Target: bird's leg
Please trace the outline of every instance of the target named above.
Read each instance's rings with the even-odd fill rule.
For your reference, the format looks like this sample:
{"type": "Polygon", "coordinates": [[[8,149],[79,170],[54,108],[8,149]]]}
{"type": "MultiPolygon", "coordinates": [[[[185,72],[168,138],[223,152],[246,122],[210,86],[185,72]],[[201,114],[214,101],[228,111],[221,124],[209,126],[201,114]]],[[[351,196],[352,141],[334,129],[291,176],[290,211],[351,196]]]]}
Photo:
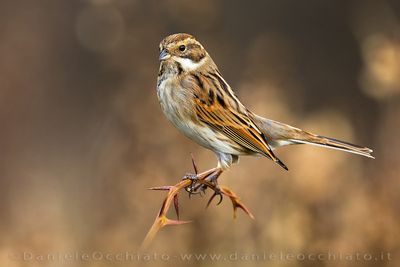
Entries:
{"type": "Polygon", "coordinates": [[[212,170],[213,171],[203,178],[203,182],[196,185],[194,188],[195,191],[203,189],[205,189],[208,187],[210,187],[218,190],[219,188],[217,179],[218,179],[222,172],[223,171],[219,168],[215,168],[210,170],[210,171],[212,170]]]}
{"type": "Polygon", "coordinates": [[[223,172],[222,169],[218,168],[215,168],[215,171],[211,174],[205,178],[205,182],[206,181],[212,184],[215,188],[219,188],[218,183],[218,179],[219,177],[222,173],[223,172]]]}

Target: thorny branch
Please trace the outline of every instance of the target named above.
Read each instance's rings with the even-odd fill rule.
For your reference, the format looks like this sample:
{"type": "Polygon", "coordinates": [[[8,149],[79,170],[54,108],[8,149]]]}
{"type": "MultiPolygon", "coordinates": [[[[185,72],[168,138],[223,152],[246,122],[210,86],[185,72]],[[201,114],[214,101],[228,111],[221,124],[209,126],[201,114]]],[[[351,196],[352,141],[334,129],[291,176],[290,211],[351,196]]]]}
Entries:
{"type": "MultiPolygon", "coordinates": [[[[190,223],[192,221],[181,221],[179,215],[179,205],[178,196],[180,191],[184,189],[191,194],[192,184],[193,186],[193,180],[189,179],[182,179],[180,182],[172,186],[164,186],[148,188],[151,190],[159,190],[168,191],[166,198],[165,198],[153,224],[147,234],[143,242],[141,248],[144,249],[148,247],[160,229],[167,225],[178,225],[190,223]],[[173,204],[177,216],[177,220],[167,218],[167,213],[170,208],[171,204],[173,204]]],[[[212,173],[213,169],[199,174],[194,158],[192,157],[192,162],[195,173],[197,175],[196,184],[198,189],[200,185],[205,187],[203,188],[209,188],[215,192],[208,201],[207,206],[208,207],[214,197],[220,193],[230,198],[233,208],[233,213],[235,219],[236,217],[236,213],[238,208],[242,209],[252,220],[254,217],[248,208],[241,202],[239,197],[235,193],[225,186],[220,186],[217,188],[215,184],[211,183],[205,179],[212,173]]]]}

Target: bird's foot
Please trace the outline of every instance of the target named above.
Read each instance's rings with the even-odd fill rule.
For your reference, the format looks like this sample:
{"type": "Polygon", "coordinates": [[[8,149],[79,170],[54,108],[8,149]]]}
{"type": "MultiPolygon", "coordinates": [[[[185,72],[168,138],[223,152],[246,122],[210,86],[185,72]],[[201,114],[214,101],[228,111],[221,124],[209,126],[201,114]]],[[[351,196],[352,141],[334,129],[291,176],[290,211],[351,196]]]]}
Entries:
{"type": "Polygon", "coordinates": [[[182,180],[190,180],[191,182],[191,184],[189,186],[185,187],[185,190],[189,193],[189,197],[193,194],[197,194],[202,192],[203,191],[199,191],[195,188],[202,184],[199,184],[200,178],[198,174],[197,173],[195,174],[188,173],[183,176],[182,180]]]}
{"type": "Polygon", "coordinates": [[[210,198],[207,203],[207,207],[209,206],[213,199],[217,196],[219,197],[219,199],[217,203],[217,205],[221,204],[223,200],[223,195],[221,190],[218,186],[213,188],[214,192],[212,196],[210,198]]]}
{"type": "Polygon", "coordinates": [[[199,195],[205,194],[205,190],[208,188],[213,189],[214,193],[208,202],[207,207],[215,197],[218,196],[220,197],[218,204],[220,204],[223,198],[222,193],[218,185],[217,179],[221,175],[222,171],[220,168],[214,168],[209,170],[202,173],[198,173],[198,169],[192,154],[192,164],[195,172],[194,174],[190,173],[185,174],[182,180],[187,180],[188,178],[191,182],[185,189],[189,194],[189,198],[193,194],[201,194],[199,195]]]}
{"type": "Polygon", "coordinates": [[[209,184],[213,186],[215,188],[219,189],[218,183],[218,179],[221,173],[221,172],[222,171],[218,170],[216,171],[210,175],[205,178],[205,181],[209,184]]]}
{"type": "Polygon", "coordinates": [[[199,178],[198,174],[197,174],[188,173],[184,175],[182,179],[183,180],[188,180],[195,181],[199,179],[199,178]]]}
{"type": "Polygon", "coordinates": [[[212,196],[210,198],[207,204],[207,208],[208,207],[214,198],[218,196],[219,198],[219,200],[217,204],[218,206],[223,200],[223,195],[221,190],[218,184],[218,177],[220,176],[221,172],[222,171],[218,170],[211,175],[206,178],[205,181],[209,184],[208,187],[210,187],[214,192],[212,196]]]}
{"type": "Polygon", "coordinates": [[[202,179],[201,180],[197,180],[197,182],[192,184],[190,188],[190,193],[194,194],[197,193],[201,194],[204,193],[207,188],[209,188],[214,191],[213,195],[212,195],[207,204],[207,208],[208,207],[214,198],[218,196],[219,200],[217,204],[218,205],[222,202],[223,198],[223,195],[221,190],[218,184],[218,178],[222,172],[218,170],[211,173],[202,179]]]}

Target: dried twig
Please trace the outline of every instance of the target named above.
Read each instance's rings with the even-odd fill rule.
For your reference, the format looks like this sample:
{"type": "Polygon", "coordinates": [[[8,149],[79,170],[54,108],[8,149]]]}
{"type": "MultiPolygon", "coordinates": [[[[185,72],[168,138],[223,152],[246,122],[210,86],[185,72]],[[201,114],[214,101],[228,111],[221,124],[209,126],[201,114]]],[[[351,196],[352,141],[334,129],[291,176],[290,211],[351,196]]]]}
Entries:
{"type": "Polygon", "coordinates": [[[251,219],[255,219],[253,215],[247,207],[241,202],[239,197],[232,191],[228,188],[224,186],[221,186],[220,188],[223,194],[229,197],[232,203],[233,209],[233,214],[235,219],[237,215],[236,214],[237,208],[239,208],[243,210],[251,219]]]}
{"type": "MultiPolygon", "coordinates": [[[[192,221],[182,221],[179,217],[179,203],[178,194],[183,188],[191,194],[189,190],[192,186],[193,180],[189,179],[184,179],[172,186],[151,187],[150,190],[161,190],[168,191],[166,198],[164,200],[160,210],[152,226],[148,232],[142,244],[141,248],[143,249],[147,248],[160,229],[167,225],[179,225],[189,223],[192,221]],[[172,203],[174,204],[175,211],[177,215],[177,220],[167,218],[167,213],[172,203]]],[[[197,177],[196,181],[197,187],[202,186],[214,190],[214,194],[207,203],[207,208],[218,192],[230,198],[233,208],[234,213],[234,218],[236,218],[236,214],[237,208],[242,209],[250,218],[254,219],[254,217],[247,207],[242,203],[237,195],[227,187],[223,186],[217,188],[215,184],[211,183],[205,179],[216,170],[214,168],[199,174],[197,172],[197,166],[192,155],[192,162],[195,173],[197,177]]],[[[223,200],[221,198],[218,204],[223,200]]]]}
{"type": "Polygon", "coordinates": [[[191,184],[191,182],[188,178],[187,180],[183,180],[177,184],[173,186],[169,186],[150,188],[152,190],[169,190],[166,197],[156,218],[152,226],[148,232],[142,244],[142,248],[146,248],[151,242],[155,236],[161,228],[167,225],[178,225],[188,223],[191,221],[186,221],[176,220],[169,219],[166,215],[173,201],[174,202],[174,206],[178,216],[179,212],[178,195],[179,191],[185,188],[191,184]]]}

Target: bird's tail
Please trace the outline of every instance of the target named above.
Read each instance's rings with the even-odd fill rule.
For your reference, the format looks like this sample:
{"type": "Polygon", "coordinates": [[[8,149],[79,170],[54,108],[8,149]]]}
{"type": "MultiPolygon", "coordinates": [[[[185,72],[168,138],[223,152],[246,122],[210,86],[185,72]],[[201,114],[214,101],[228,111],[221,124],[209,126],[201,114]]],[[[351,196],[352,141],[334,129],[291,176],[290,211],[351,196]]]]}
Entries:
{"type": "Polygon", "coordinates": [[[293,144],[307,144],[324,147],[340,150],[347,152],[356,154],[371,158],[375,158],[370,154],[374,151],[369,148],[356,145],[343,141],[331,138],[310,133],[294,127],[278,122],[271,120],[255,115],[255,119],[256,123],[260,129],[270,140],[268,140],[272,148],[293,144]]]}
{"type": "Polygon", "coordinates": [[[356,145],[343,141],[323,136],[315,135],[314,135],[310,138],[292,139],[294,143],[301,144],[308,144],[325,147],[340,150],[351,153],[360,155],[371,158],[375,158],[370,154],[374,151],[373,150],[369,148],[356,145]]]}

